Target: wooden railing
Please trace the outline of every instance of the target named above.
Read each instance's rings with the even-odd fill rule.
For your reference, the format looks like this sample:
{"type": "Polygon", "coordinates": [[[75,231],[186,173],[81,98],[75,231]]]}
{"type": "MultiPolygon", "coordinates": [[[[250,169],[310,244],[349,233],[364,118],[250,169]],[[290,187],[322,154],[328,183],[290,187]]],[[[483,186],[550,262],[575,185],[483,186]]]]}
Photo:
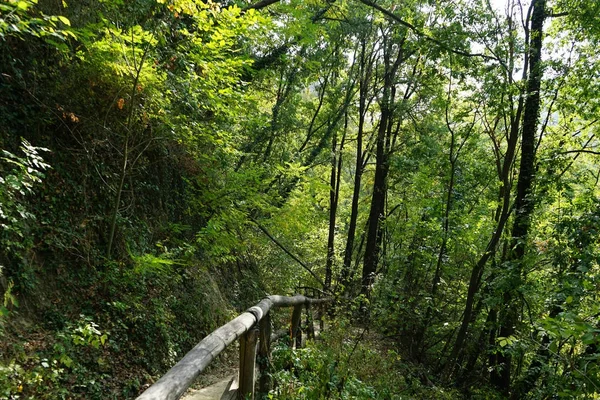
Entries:
{"type": "MultiPolygon", "coordinates": [[[[254,399],[255,373],[255,366],[258,346],[259,366],[260,372],[265,372],[268,367],[268,361],[270,356],[271,332],[271,317],[270,312],[272,308],[294,307],[291,320],[290,329],[291,342],[295,345],[299,332],[302,308],[306,307],[308,313],[311,304],[324,304],[332,299],[314,299],[299,295],[291,297],[279,296],[269,296],[234,319],[214,331],[206,337],[191,350],[163,376],[135,400],[178,400],[193,383],[199,375],[211,362],[217,356],[229,345],[239,338],[240,342],[240,354],[238,384],[238,399],[254,399]]],[[[268,392],[268,379],[261,379],[259,385],[259,391],[264,393],[268,392]]]]}

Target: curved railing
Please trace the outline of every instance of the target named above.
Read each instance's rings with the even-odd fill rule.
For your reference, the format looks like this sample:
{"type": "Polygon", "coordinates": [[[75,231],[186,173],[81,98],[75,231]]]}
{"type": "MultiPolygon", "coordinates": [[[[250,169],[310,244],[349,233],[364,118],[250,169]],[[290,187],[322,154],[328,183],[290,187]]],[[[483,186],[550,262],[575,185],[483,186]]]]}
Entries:
{"type": "MultiPolygon", "coordinates": [[[[274,308],[294,307],[290,327],[290,333],[293,345],[299,333],[301,313],[304,305],[309,313],[311,304],[328,303],[332,299],[314,299],[299,295],[290,297],[276,295],[267,297],[228,323],[215,330],[189,351],[186,355],[155,383],[135,400],[178,400],[193,383],[199,375],[211,362],[217,356],[229,345],[239,338],[240,342],[240,358],[238,398],[254,398],[255,370],[257,347],[260,338],[260,345],[258,351],[260,359],[268,361],[270,353],[271,331],[270,310],[274,308]]],[[[262,379],[259,390],[263,392],[269,391],[262,379]]],[[[268,367],[265,362],[260,362],[259,367],[262,372],[268,367]]]]}

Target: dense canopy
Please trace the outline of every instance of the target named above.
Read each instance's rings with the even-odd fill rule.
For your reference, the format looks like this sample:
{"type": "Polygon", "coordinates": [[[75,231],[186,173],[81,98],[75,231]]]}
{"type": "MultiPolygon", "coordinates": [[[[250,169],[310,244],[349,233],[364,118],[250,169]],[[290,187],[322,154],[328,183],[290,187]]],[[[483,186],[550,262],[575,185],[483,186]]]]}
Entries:
{"type": "Polygon", "coordinates": [[[341,301],[328,317],[338,332],[368,327],[373,346],[384,350],[365,358],[365,365],[379,365],[386,373],[369,373],[350,362],[358,346],[343,343],[296,354],[295,374],[277,374],[273,398],[595,398],[600,395],[600,139],[597,135],[600,117],[600,3],[596,0],[313,0],[261,1],[161,0],[0,0],[0,305],[0,398],[134,398],[205,335],[266,294],[323,293],[341,301]]]}

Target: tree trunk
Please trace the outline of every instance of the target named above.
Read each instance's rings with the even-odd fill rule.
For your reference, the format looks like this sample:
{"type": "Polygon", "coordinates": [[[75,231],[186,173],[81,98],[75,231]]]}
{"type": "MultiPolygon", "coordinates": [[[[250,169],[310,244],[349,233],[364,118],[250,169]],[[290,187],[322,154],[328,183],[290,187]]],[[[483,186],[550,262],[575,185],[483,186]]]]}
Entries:
{"type": "Polygon", "coordinates": [[[387,175],[389,170],[388,161],[388,156],[385,149],[385,139],[391,112],[389,109],[382,107],[380,123],[377,138],[376,163],[376,167],[371,204],[368,222],[367,235],[364,260],[362,274],[362,294],[368,296],[375,277],[376,270],[379,258],[379,252],[381,241],[381,234],[380,225],[384,217],[385,198],[387,189],[386,185],[387,175]]]}
{"type": "Polygon", "coordinates": [[[338,150],[337,141],[337,134],[334,134],[332,142],[331,174],[330,177],[330,202],[329,225],[327,251],[325,282],[324,292],[329,292],[331,288],[333,263],[335,256],[335,236],[336,216],[339,196],[340,184],[340,176],[342,164],[342,152],[345,140],[347,127],[347,116],[345,122],[344,131],[340,145],[338,150]]]}
{"type": "Polygon", "coordinates": [[[335,229],[337,206],[337,187],[336,183],[337,175],[337,161],[336,157],[337,143],[337,133],[333,135],[332,146],[331,167],[330,178],[330,199],[329,222],[327,252],[325,276],[325,282],[324,291],[328,292],[331,287],[333,262],[335,255],[335,250],[334,246],[335,238],[335,229]]]}
{"type": "Polygon", "coordinates": [[[110,260],[112,256],[114,239],[122,194],[130,160],[130,144],[131,132],[133,128],[133,116],[135,109],[135,101],[138,84],[143,66],[150,49],[148,45],[144,50],[138,65],[134,65],[135,71],[132,84],[130,96],[130,105],[129,112],[125,128],[125,133],[123,153],[121,168],[119,172],[119,183],[116,191],[111,218],[106,257],[110,260]]]}
{"type": "Polygon", "coordinates": [[[356,145],[356,155],[353,194],[351,208],[351,213],[348,230],[341,276],[340,280],[344,291],[348,288],[355,240],[361,184],[362,176],[364,168],[363,141],[364,130],[367,108],[367,98],[369,90],[369,82],[371,77],[372,65],[370,58],[367,61],[366,46],[366,39],[363,39],[361,43],[360,63],[359,67],[360,71],[359,88],[359,118],[357,130],[356,145]]]}
{"type": "MultiPolygon", "coordinates": [[[[502,310],[500,320],[501,324],[500,331],[500,337],[508,337],[514,334],[519,315],[517,304],[513,304],[523,280],[523,262],[526,246],[526,240],[529,233],[531,218],[534,208],[534,201],[532,197],[532,186],[535,175],[535,168],[534,164],[536,142],[535,138],[539,119],[541,79],[543,75],[541,62],[543,26],[546,15],[545,8],[547,0],[534,0],[531,21],[531,40],[529,48],[529,58],[530,72],[527,85],[525,105],[523,115],[523,121],[520,168],[515,201],[515,218],[512,233],[512,244],[507,265],[510,283],[515,285],[504,293],[504,310],[502,310]]],[[[512,360],[510,354],[500,353],[498,359],[500,376],[492,382],[508,394],[510,388],[512,360]]],[[[515,391],[510,398],[519,395],[515,391]]]]}
{"type": "Polygon", "coordinates": [[[416,345],[413,350],[415,356],[419,361],[423,357],[425,350],[425,333],[432,320],[432,315],[435,303],[439,284],[441,280],[442,266],[443,260],[447,250],[450,223],[449,222],[452,203],[452,194],[454,189],[456,170],[456,165],[460,152],[462,146],[459,147],[455,155],[456,140],[456,136],[448,120],[448,104],[446,107],[446,118],[447,126],[451,136],[450,146],[448,159],[450,168],[450,174],[446,191],[446,198],[444,204],[444,213],[442,223],[442,242],[438,254],[434,276],[432,280],[430,294],[431,300],[428,305],[423,322],[421,323],[416,336],[416,345]]]}
{"type": "Polygon", "coordinates": [[[473,318],[473,306],[475,302],[475,297],[478,292],[485,265],[495,252],[496,247],[502,234],[505,225],[508,218],[509,210],[508,202],[505,202],[502,212],[502,215],[490,240],[483,254],[473,268],[471,273],[463,317],[461,323],[447,366],[447,379],[451,376],[454,370],[455,362],[463,350],[464,343],[467,336],[468,327],[473,318]]]}
{"type": "MultiPolygon", "coordinates": [[[[463,351],[469,325],[473,318],[473,305],[487,261],[494,256],[498,244],[503,234],[505,226],[511,212],[511,173],[517,148],[519,133],[521,125],[521,118],[524,108],[524,96],[519,96],[515,113],[510,118],[510,129],[508,133],[507,146],[502,163],[498,162],[499,177],[501,184],[499,192],[499,204],[495,214],[496,225],[484,252],[472,269],[469,284],[461,325],[448,362],[446,366],[447,372],[446,378],[450,377],[455,367],[455,362],[463,351]]],[[[523,71],[523,81],[528,77],[529,59],[525,59],[523,71]]],[[[511,51],[510,57],[512,66],[514,56],[511,51]]],[[[512,78],[508,77],[509,83],[512,83],[512,78]]],[[[501,156],[498,151],[497,157],[501,156]]]]}
{"type": "Polygon", "coordinates": [[[384,64],[384,72],[382,98],[380,102],[380,119],[376,141],[376,166],[368,225],[362,276],[361,293],[368,297],[374,280],[377,268],[382,235],[381,224],[384,218],[385,202],[387,191],[387,177],[389,170],[389,157],[391,150],[390,145],[394,131],[393,119],[395,96],[395,78],[399,67],[404,60],[404,39],[399,44],[388,41],[384,38],[383,48],[384,64]],[[395,46],[397,53],[393,63],[390,56],[395,46]]]}

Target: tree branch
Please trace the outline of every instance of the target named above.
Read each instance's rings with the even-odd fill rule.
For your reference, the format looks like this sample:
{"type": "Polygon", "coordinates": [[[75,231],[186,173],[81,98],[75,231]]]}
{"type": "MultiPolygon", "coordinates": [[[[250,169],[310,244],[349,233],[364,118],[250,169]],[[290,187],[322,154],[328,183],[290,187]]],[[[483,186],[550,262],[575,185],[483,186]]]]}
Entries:
{"type": "Polygon", "coordinates": [[[406,27],[412,31],[418,36],[437,45],[443,49],[452,53],[468,57],[479,57],[490,60],[499,61],[496,57],[489,56],[481,53],[471,53],[450,47],[441,41],[421,31],[414,25],[402,19],[398,16],[382,7],[370,0],[359,0],[360,2],[381,12],[386,16],[396,22],[406,27]]]}
{"type": "Polygon", "coordinates": [[[280,0],[262,0],[243,8],[242,11],[247,11],[251,9],[259,10],[263,8],[267,7],[272,4],[276,3],[280,0]]]}
{"type": "Polygon", "coordinates": [[[580,153],[585,153],[597,155],[600,155],[600,151],[597,151],[582,149],[578,150],[570,150],[558,153],[559,154],[563,154],[580,153]]]}
{"type": "Polygon", "coordinates": [[[567,16],[570,14],[567,12],[562,12],[558,13],[552,13],[548,14],[548,17],[554,18],[567,16]]]}
{"type": "Polygon", "coordinates": [[[275,238],[259,223],[254,219],[250,217],[250,220],[272,241],[282,250],[295,261],[303,267],[307,271],[311,274],[316,281],[324,287],[324,283],[308,266],[292,253],[288,250],[275,238]]]}

